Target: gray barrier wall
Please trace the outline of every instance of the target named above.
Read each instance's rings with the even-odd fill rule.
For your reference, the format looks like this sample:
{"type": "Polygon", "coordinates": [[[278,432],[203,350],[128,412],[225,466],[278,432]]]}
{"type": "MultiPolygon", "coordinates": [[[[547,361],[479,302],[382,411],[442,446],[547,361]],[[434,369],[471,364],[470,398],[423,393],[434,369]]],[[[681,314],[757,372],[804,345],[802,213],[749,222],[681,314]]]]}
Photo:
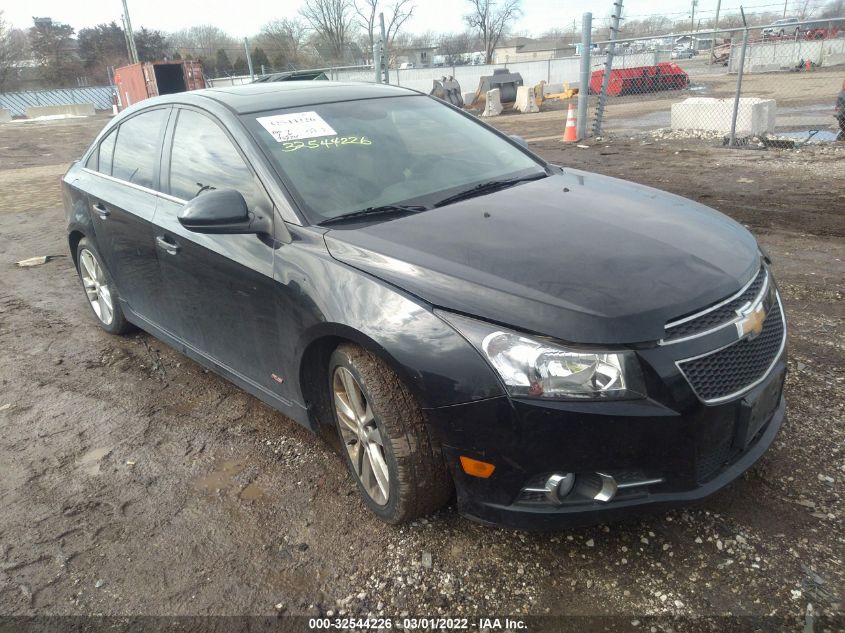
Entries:
{"type": "MultiPolygon", "coordinates": [[[[746,52],[745,63],[745,72],[760,72],[775,71],[787,68],[793,68],[801,62],[811,61],[815,65],[824,67],[845,64],[845,39],[840,38],[814,41],[800,40],[761,42],[750,43],[746,52]]],[[[738,44],[735,44],[730,61],[729,72],[737,72],[739,63],[738,44]]]]}
{"type": "Polygon", "coordinates": [[[10,110],[13,115],[24,116],[28,107],[47,106],[58,106],[76,104],[93,104],[96,110],[110,110],[112,105],[112,89],[108,86],[68,89],[0,93],[0,107],[10,110]]]}

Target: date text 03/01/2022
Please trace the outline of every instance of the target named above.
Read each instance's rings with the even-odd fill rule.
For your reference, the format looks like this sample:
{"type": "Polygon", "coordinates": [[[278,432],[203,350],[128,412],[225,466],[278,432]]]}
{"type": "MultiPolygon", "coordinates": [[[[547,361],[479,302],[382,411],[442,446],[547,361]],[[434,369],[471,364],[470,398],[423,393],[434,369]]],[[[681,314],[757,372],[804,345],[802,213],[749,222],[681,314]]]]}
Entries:
{"type": "Polygon", "coordinates": [[[526,629],[526,624],[524,620],[518,619],[490,617],[473,620],[463,617],[456,618],[446,617],[414,617],[392,618],[310,618],[308,622],[309,630],[380,630],[398,628],[409,630],[435,631],[440,630],[486,630],[517,631],[526,629]]]}

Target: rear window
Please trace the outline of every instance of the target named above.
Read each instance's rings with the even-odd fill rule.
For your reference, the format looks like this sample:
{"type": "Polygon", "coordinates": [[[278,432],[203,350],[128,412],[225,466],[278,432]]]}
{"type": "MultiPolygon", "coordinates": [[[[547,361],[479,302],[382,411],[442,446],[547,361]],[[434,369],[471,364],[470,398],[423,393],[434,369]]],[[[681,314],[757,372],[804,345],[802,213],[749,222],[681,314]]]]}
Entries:
{"type": "Polygon", "coordinates": [[[114,150],[111,175],[122,180],[150,188],[154,186],[154,176],[160,156],[160,139],[163,126],[167,120],[169,109],[157,109],[134,116],[120,125],[114,150]]]}
{"type": "Polygon", "coordinates": [[[111,175],[112,171],[112,165],[114,149],[117,136],[117,129],[115,129],[100,143],[98,165],[97,170],[105,174],[111,175]]]}

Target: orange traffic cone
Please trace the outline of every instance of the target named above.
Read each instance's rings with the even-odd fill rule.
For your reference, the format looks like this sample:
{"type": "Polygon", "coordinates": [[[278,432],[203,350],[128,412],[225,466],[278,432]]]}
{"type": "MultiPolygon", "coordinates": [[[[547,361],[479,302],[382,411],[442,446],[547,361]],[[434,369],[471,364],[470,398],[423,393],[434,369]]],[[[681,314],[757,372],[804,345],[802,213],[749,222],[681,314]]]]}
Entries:
{"type": "Polygon", "coordinates": [[[568,112],[564,136],[563,137],[563,142],[576,142],[577,140],[575,104],[569,104],[568,112]]]}

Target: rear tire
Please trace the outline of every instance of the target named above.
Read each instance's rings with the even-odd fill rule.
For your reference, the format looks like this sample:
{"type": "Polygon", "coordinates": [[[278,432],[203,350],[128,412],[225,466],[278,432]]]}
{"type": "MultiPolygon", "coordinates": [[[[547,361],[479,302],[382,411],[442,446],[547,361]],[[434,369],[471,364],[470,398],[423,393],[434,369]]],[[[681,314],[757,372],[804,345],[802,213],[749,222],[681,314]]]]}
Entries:
{"type": "Polygon", "coordinates": [[[120,335],[131,331],[135,328],[126,319],[120,305],[119,295],[117,288],[103,263],[103,259],[94,245],[88,238],[83,238],[78,243],[76,253],[77,270],[89,304],[101,328],[111,334],[120,335]]]}
{"type": "Polygon", "coordinates": [[[420,407],[411,393],[395,372],[380,359],[357,345],[343,344],[334,351],[330,359],[328,377],[330,403],[345,459],[366,505],[383,521],[394,524],[412,520],[438,510],[448,502],[453,492],[453,487],[440,446],[432,436],[420,407]]]}

